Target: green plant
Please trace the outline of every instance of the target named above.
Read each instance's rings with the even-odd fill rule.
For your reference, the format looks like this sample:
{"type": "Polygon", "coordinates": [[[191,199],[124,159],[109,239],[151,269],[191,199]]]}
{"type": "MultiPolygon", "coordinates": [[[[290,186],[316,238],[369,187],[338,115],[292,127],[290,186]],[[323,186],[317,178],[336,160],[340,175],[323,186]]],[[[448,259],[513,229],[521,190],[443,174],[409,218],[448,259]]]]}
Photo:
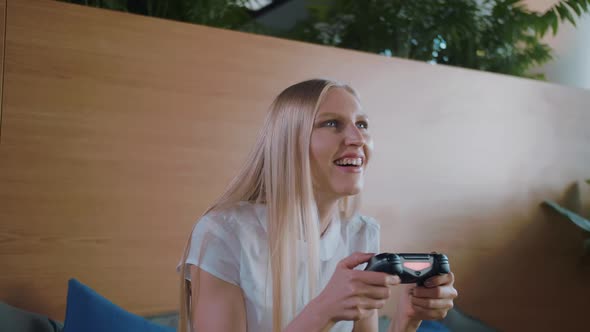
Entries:
{"type": "Polygon", "coordinates": [[[544,13],[529,11],[521,0],[422,0],[418,1],[396,0],[308,0],[310,17],[287,31],[277,31],[257,23],[246,6],[247,0],[61,0],[63,1],[212,26],[262,34],[326,45],[430,62],[519,76],[543,79],[543,75],[532,73],[532,69],[552,60],[552,50],[542,39],[550,29],[556,34],[560,23],[568,21],[575,25],[577,18],[589,11],[590,0],[561,0],[544,13]]]}
{"type": "Polygon", "coordinates": [[[261,33],[268,33],[267,29],[253,21],[249,11],[245,6],[248,0],[59,0],[66,2],[132,13],[142,15],[167,19],[184,22],[204,25],[221,28],[261,33]]]}
{"type": "Polygon", "coordinates": [[[416,1],[394,0],[310,0],[310,19],[300,24],[289,36],[296,39],[393,56],[526,77],[543,78],[542,75],[531,73],[531,69],[552,59],[551,48],[541,40],[550,28],[556,34],[560,23],[566,20],[576,25],[576,18],[588,11],[590,0],[574,0],[560,1],[544,13],[531,12],[518,0],[446,0],[416,1]]]}

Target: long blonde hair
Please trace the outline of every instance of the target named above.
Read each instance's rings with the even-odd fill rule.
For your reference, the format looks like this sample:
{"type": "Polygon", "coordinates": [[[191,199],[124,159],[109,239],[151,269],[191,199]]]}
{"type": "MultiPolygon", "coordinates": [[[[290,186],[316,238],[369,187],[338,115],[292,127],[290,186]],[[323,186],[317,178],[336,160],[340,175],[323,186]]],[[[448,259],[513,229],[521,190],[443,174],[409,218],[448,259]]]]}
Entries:
{"type": "MultiPolygon", "coordinates": [[[[314,298],[318,291],[320,230],[317,208],[314,198],[310,158],[309,154],[311,134],[316,113],[328,90],[335,87],[344,89],[358,98],[357,93],[347,85],[324,79],[314,79],[298,83],[287,88],[276,97],[271,106],[256,142],[244,165],[223,194],[204,213],[225,208],[241,201],[266,204],[270,266],[272,278],[273,331],[280,332],[295,315],[297,293],[304,290],[297,290],[297,264],[292,263],[301,261],[302,257],[298,257],[297,243],[302,240],[306,243],[309,287],[308,291],[309,299],[314,298]]],[[[189,281],[185,279],[187,267],[185,263],[191,244],[191,236],[189,236],[180,266],[180,317],[178,331],[185,332],[189,325],[192,329],[191,316],[191,302],[196,303],[196,296],[191,300],[190,286],[189,281]]],[[[356,212],[358,205],[358,196],[350,196],[340,200],[339,206],[342,217],[347,218],[356,212]]],[[[193,291],[197,293],[198,285],[192,285],[193,291]]]]}

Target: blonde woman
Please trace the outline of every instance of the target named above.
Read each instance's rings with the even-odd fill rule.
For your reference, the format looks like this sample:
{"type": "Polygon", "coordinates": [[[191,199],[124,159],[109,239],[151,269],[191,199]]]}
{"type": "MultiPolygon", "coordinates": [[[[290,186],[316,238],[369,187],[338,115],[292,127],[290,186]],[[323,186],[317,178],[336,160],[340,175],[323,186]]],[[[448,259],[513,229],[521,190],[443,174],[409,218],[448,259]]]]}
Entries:
{"type": "MultiPolygon", "coordinates": [[[[246,163],[225,192],[203,215],[193,229],[179,267],[181,274],[181,318],[179,331],[217,332],[236,331],[339,331],[378,332],[378,312],[390,295],[389,287],[400,284],[399,277],[378,272],[362,271],[363,266],[379,249],[379,226],[373,219],[360,215],[357,208],[366,168],[370,160],[373,145],[370,133],[368,116],[363,113],[358,96],[351,87],[327,80],[314,79],[296,84],[283,91],[273,102],[257,141],[246,163]]],[[[444,318],[458,292],[453,288],[454,276],[449,274],[431,278],[429,287],[413,287],[402,293],[397,314],[389,331],[415,331],[422,320],[444,318]]]]}

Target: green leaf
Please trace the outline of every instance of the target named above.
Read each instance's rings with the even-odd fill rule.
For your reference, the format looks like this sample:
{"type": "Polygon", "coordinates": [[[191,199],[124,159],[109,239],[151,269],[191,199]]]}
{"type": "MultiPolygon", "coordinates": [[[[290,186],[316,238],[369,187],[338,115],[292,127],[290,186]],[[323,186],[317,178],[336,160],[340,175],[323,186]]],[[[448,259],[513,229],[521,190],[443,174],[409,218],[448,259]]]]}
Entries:
{"type": "Polygon", "coordinates": [[[552,17],[552,11],[548,11],[541,16],[534,15],[536,16],[533,19],[533,23],[535,26],[536,33],[538,37],[543,37],[546,33],[552,23],[553,18],[552,17]]]}
{"type": "Polygon", "coordinates": [[[573,223],[585,231],[590,232],[590,221],[576,213],[567,209],[552,201],[547,200],[542,203],[549,206],[555,210],[555,211],[569,219],[573,223]]]}
{"type": "Polygon", "coordinates": [[[552,16],[551,14],[552,20],[552,27],[554,37],[556,35],[558,31],[558,27],[559,21],[557,13],[555,9],[553,10],[551,10],[552,16]]]}
{"type": "Polygon", "coordinates": [[[576,25],[575,21],[574,19],[567,7],[562,3],[556,5],[556,7],[560,15],[562,21],[566,20],[566,19],[571,22],[575,27],[576,25]]]}
{"type": "Polygon", "coordinates": [[[577,1],[567,0],[565,3],[576,12],[576,14],[579,18],[581,15],[581,11],[578,5],[577,1]]]}
{"type": "Polygon", "coordinates": [[[588,10],[588,5],[590,4],[590,0],[577,0],[576,2],[581,9],[585,12],[589,11],[588,10]]]}

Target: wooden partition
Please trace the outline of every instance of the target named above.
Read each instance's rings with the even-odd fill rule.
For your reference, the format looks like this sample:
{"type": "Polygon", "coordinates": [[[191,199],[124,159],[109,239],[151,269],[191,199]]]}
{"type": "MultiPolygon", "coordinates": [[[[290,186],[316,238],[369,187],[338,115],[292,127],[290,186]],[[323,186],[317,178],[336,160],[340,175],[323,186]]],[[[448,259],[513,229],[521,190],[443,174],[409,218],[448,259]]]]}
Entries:
{"type": "MultiPolygon", "coordinates": [[[[0,0],[0,99],[1,101],[2,95],[3,80],[4,64],[5,36],[6,28],[6,0],[0,0]]],[[[0,144],[1,142],[1,134],[2,112],[2,103],[0,102],[0,144]]]]}
{"type": "Polygon", "coordinates": [[[67,278],[75,277],[133,313],[151,314],[175,310],[178,300],[178,279],[175,268],[194,220],[221,191],[245,158],[272,98],[290,84],[310,77],[329,77],[350,83],[359,90],[371,123],[377,150],[369,168],[363,211],[381,220],[383,251],[440,251],[449,254],[460,296],[455,303],[460,309],[503,331],[576,331],[586,325],[587,302],[590,297],[590,267],[580,259],[583,234],[564,220],[538,206],[543,199],[560,199],[569,183],[590,174],[590,92],[511,77],[397,59],[107,11],[45,0],[8,1],[0,154],[0,300],[63,320],[67,278]]]}

